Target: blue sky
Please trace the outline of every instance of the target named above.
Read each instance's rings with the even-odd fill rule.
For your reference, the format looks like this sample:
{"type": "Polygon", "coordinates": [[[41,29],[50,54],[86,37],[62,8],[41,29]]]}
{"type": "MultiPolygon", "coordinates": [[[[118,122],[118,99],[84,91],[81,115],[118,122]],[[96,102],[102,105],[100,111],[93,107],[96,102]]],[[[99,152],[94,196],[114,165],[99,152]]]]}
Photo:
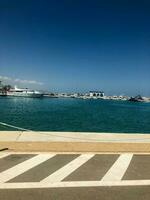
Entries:
{"type": "Polygon", "coordinates": [[[104,90],[106,94],[120,94],[135,95],[139,93],[143,95],[150,96],[150,28],[149,24],[150,20],[150,0],[97,0],[25,0],[0,0],[0,77],[7,82],[11,82],[23,86],[47,89],[53,91],[62,91],[66,92],[73,91],[85,92],[91,90],[104,90]]]}

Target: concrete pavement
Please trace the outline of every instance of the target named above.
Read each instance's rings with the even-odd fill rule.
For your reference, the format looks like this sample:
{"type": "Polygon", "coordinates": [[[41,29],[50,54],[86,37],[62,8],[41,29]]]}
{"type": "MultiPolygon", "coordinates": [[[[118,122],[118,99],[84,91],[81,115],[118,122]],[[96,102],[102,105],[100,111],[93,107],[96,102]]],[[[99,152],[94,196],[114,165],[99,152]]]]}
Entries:
{"type": "Polygon", "coordinates": [[[8,148],[8,151],[0,151],[0,200],[27,200],[25,199],[32,200],[85,200],[97,199],[110,200],[134,199],[139,200],[149,200],[150,198],[150,144],[150,134],[119,134],[97,133],[71,133],[53,132],[5,131],[0,131],[0,149],[8,148]]]}
{"type": "Polygon", "coordinates": [[[0,149],[7,148],[14,151],[43,151],[66,152],[150,152],[150,134],[127,134],[99,133],[95,133],[63,132],[43,132],[21,131],[0,131],[0,149]]]}
{"type": "Polygon", "coordinates": [[[116,143],[150,143],[150,134],[137,134],[113,133],[95,133],[89,132],[91,133],[85,132],[46,132],[36,131],[38,132],[30,131],[0,131],[0,141],[6,142],[11,141],[16,142],[14,141],[23,142],[91,142],[116,143]]]}

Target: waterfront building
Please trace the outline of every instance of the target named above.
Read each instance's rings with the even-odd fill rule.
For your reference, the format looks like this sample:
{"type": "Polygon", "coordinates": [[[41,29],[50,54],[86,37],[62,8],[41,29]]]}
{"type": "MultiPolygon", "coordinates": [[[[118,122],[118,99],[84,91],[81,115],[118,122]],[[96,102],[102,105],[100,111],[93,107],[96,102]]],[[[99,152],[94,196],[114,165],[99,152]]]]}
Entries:
{"type": "Polygon", "coordinates": [[[2,81],[0,81],[0,94],[1,96],[3,92],[3,88],[2,81]]]}
{"type": "Polygon", "coordinates": [[[70,95],[72,96],[70,97],[74,98],[78,98],[82,95],[79,93],[74,93],[70,95]]]}
{"type": "Polygon", "coordinates": [[[102,91],[90,91],[89,94],[90,97],[104,97],[104,92],[102,91]]]}
{"type": "Polygon", "coordinates": [[[0,81],[0,90],[1,92],[3,88],[2,81],[0,81]]]}

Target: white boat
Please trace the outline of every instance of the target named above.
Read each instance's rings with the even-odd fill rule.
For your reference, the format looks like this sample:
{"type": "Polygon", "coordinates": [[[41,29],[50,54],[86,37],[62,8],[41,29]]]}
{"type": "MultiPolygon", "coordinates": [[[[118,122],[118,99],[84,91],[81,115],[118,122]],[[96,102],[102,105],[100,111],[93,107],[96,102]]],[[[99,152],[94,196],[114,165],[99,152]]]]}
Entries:
{"type": "Polygon", "coordinates": [[[35,98],[39,98],[43,96],[43,92],[42,94],[40,91],[28,89],[29,88],[22,88],[24,89],[19,88],[16,86],[12,89],[11,89],[7,92],[7,96],[18,97],[28,97],[35,98]]]}

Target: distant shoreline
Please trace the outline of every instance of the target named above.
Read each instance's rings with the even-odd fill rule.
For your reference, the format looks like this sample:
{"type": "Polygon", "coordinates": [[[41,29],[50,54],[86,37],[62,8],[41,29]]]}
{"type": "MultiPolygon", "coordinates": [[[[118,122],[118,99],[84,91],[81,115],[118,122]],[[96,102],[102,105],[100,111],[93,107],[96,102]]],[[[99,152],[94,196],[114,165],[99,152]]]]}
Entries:
{"type": "MultiPolygon", "coordinates": [[[[91,100],[107,100],[122,101],[129,101],[129,98],[122,98],[118,96],[117,97],[115,96],[116,97],[111,96],[99,97],[90,97],[84,96],[80,97],[64,96],[48,96],[42,95],[44,96],[40,98],[51,98],[49,99],[53,98],[53,99],[57,98],[70,99],[68,98],[76,99],[91,100]]],[[[0,97],[5,98],[5,97],[8,98],[31,98],[35,99],[36,98],[30,97],[25,97],[9,96],[2,94],[0,94],[0,97]]],[[[131,101],[134,102],[149,103],[150,103],[150,98],[146,97],[144,97],[143,100],[135,101],[131,101]]]]}

